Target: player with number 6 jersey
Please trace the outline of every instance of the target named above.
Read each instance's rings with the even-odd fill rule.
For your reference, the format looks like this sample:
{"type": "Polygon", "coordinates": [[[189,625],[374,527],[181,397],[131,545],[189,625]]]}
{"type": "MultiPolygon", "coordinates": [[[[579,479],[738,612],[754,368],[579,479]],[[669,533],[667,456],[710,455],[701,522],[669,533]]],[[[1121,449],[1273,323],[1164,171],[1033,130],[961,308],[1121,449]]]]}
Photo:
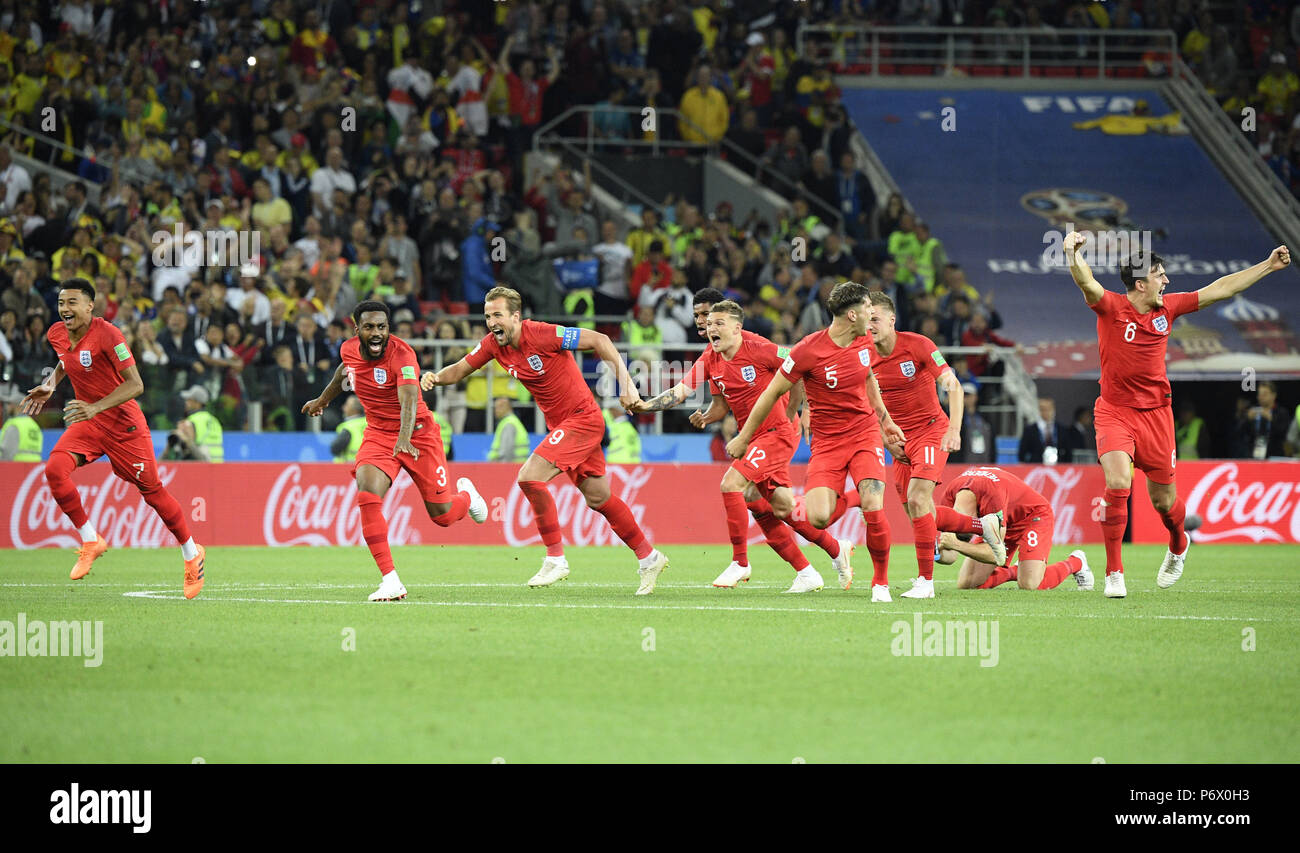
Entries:
{"type": "Polygon", "coordinates": [[[1170,588],[1181,576],[1190,542],[1184,528],[1185,505],[1177,495],[1175,480],[1176,450],[1171,393],[1165,363],[1169,335],[1177,318],[1237,295],[1270,273],[1289,266],[1289,248],[1278,245],[1267,259],[1251,267],[1220,278],[1194,292],[1164,294],[1170,282],[1160,255],[1139,252],[1122,264],[1119,275],[1127,290],[1124,295],[1106,290],[1094,277],[1080,250],[1089,239],[1081,232],[1070,232],[1063,242],[1072,277],[1096,316],[1101,367],[1100,394],[1094,410],[1097,450],[1105,478],[1102,530],[1106,551],[1105,597],[1122,598],[1127,596],[1121,554],[1134,466],[1146,474],[1150,501],[1170,534],[1168,550],[1155,578],[1158,588],[1170,588]]]}
{"type": "MultiPolygon", "coordinates": [[[[791,529],[825,550],[847,586],[852,580],[851,556],[853,543],[839,540],[803,520],[791,519],[794,501],[788,464],[798,444],[798,429],[790,420],[803,400],[803,385],[795,385],[790,395],[783,395],[762,425],[744,458],[735,460],[722,479],[721,492],[733,554],[732,563],[713,581],[713,587],[732,588],[752,577],[748,557],[748,512],[753,515],[770,546],[797,571],[789,593],[815,592],[825,586],[819,573],[810,565],[791,533],[791,529]]],[[[709,306],[705,330],[709,345],[683,382],[632,409],[635,413],[661,411],[683,403],[702,382],[708,382],[713,395],[709,409],[691,414],[690,422],[699,429],[723,419],[729,408],[739,423],[747,419],[755,402],[789,353],[762,336],[743,330],[744,309],[732,300],[719,300],[709,306]]]]}
{"type": "Polygon", "coordinates": [[[826,330],[808,335],[795,346],[756,403],[737,436],[726,445],[728,454],[740,460],[779,399],[802,379],[810,410],[811,454],[805,485],[805,505],[808,519],[818,530],[829,526],[847,503],[843,495],[848,477],[859,493],[861,511],[867,528],[866,543],[873,562],[872,602],[889,602],[888,567],[890,536],[883,506],[885,460],[882,438],[901,445],[905,436],[887,412],[871,368],[874,350],[868,327],[870,312],[868,288],[856,282],[842,282],[833,289],[827,302],[834,319],[826,330]]]}
{"type": "Polygon", "coordinates": [[[19,406],[24,414],[37,415],[65,376],[70,380],[77,398],[65,404],[64,417],[67,428],[54,447],[44,467],[51,494],[78,532],[82,542],[70,579],[78,580],[90,573],[93,563],[108,550],[108,544],[89,519],[70,474],[77,468],[106,455],[116,476],[132,484],[180,542],[185,566],[184,595],[189,600],[198,595],[204,584],[205,549],[193,541],[183,509],[161,483],[147,421],[135,399],[145,389],[132,355],[120,330],[102,318],[93,317],[95,290],[87,280],[75,278],[64,281],[58,293],[58,313],[62,321],[49,328],[46,336],[59,361],[45,382],[29,390],[19,406]]]}
{"type": "Polygon", "coordinates": [[[1043,590],[1056,588],[1067,575],[1074,575],[1080,590],[1092,590],[1094,579],[1083,550],[1076,550],[1065,560],[1049,565],[1045,562],[1051,549],[1054,526],[1053,510],[1045,498],[1013,474],[997,467],[981,466],[967,469],[945,487],[939,501],[940,506],[952,509],[966,517],[977,516],[1005,519],[1005,529],[999,526],[994,536],[965,542],[952,532],[945,532],[940,540],[943,563],[954,562],[958,554],[966,557],[958,574],[958,589],[989,589],[1014,579],[1022,589],[1043,590]],[[1010,557],[1019,554],[1019,565],[1010,563],[1010,557]]]}
{"type": "Polygon", "coordinates": [[[341,365],[319,397],[304,404],[302,411],[309,416],[317,417],[340,392],[353,391],[365,410],[366,424],[361,445],[352,468],[357,485],[363,537],[381,573],[381,586],[369,596],[369,601],[394,601],[404,599],[408,594],[397,573],[388,541],[388,526],[383,514],[383,499],[402,469],[408,472],[420,493],[431,521],[444,528],[469,515],[477,524],[487,519],[487,505],[468,478],[460,478],[452,489],[439,427],[420,395],[417,356],[409,344],[390,334],[390,308],[382,301],[364,301],[355,307],[352,317],[358,334],[345,341],[340,348],[341,365]]]}
{"type": "Polygon", "coordinates": [[[629,408],[640,400],[621,357],[608,336],[587,329],[571,328],[521,319],[522,301],[518,292],[506,287],[495,287],[485,294],[484,310],[488,334],[465,358],[435,373],[425,373],[420,382],[424,389],[457,383],[494,359],[530,391],[546,420],[548,434],[521,467],[516,481],[533,508],[540,537],[547,549],[542,567],[528,582],[530,587],[548,586],[567,577],[570,571],[564,554],[557,509],[546,485],[563,471],[582,493],[588,506],[605,517],[612,529],[638,557],[639,596],[653,593],[658,576],[668,565],[667,557],[651,546],[626,503],[610,491],[601,444],[606,429],[602,413],[571,352],[592,350],[614,371],[622,404],[629,408]]]}

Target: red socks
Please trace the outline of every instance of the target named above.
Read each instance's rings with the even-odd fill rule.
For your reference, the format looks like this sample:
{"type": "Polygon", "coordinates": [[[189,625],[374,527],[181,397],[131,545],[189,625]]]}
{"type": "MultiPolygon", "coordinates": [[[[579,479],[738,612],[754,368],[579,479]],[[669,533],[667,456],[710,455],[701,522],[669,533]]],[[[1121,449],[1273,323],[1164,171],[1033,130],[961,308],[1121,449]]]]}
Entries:
{"type": "Polygon", "coordinates": [[[388,541],[388,525],[382,513],[382,500],[379,496],[366,492],[358,492],[357,499],[361,515],[363,537],[382,575],[386,575],[394,570],[394,566],[388,541]]]}
{"type": "Polygon", "coordinates": [[[613,530],[634,552],[638,559],[644,559],[653,551],[631,511],[620,497],[611,495],[605,503],[594,509],[604,515],[613,530]]]}
{"type": "Polygon", "coordinates": [[[997,567],[989,576],[984,583],[978,586],[977,589],[991,589],[1009,581],[1017,580],[1018,574],[1018,566],[1010,566],[1008,567],[997,567]]]}
{"type": "Polygon", "coordinates": [[[866,525],[866,544],[873,562],[873,585],[888,585],[888,566],[890,543],[889,527],[884,510],[862,511],[863,518],[866,525]]]}
{"type": "Polygon", "coordinates": [[[741,565],[748,566],[747,547],[747,533],[749,517],[743,493],[739,492],[721,492],[723,501],[729,538],[733,549],[733,560],[741,565]]]}
{"type": "Polygon", "coordinates": [[[932,579],[934,567],[934,553],[938,532],[935,517],[929,513],[912,520],[917,558],[920,578],[932,579]]]}
{"type": "Polygon", "coordinates": [[[458,521],[466,515],[471,499],[467,492],[462,491],[456,494],[451,503],[451,507],[443,514],[430,519],[437,525],[446,527],[458,521]]]}
{"type": "Polygon", "coordinates": [[[552,557],[563,556],[562,539],[558,519],[557,510],[546,484],[539,481],[520,481],[519,486],[533,509],[538,531],[546,548],[547,556],[552,557]]]}
{"type": "Polygon", "coordinates": [[[807,558],[800,549],[790,529],[785,523],[770,513],[755,513],[755,520],[763,531],[768,543],[779,556],[788,563],[797,571],[801,571],[809,565],[807,558]]]}
{"type": "Polygon", "coordinates": [[[828,527],[835,523],[846,513],[849,508],[855,508],[860,506],[860,495],[856,489],[851,489],[847,494],[841,495],[838,498],[834,509],[827,524],[828,527]]]}
{"type": "Polygon", "coordinates": [[[160,485],[151,492],[140,492],[148,505],[152,507],[175,537],[179,543],[183,544],[191,538],[191,534],[186,517],[178,501],[165,489],[160,485]]]}
{"type": "Polygon", "coordinates": [[[978,518],[957,512],[950,507],[935,506],[935,515],[937,530],[958,533],[971,533],[978,534],[982,533],[982,526],[978,518]]]}
{"type": "Polygon", "coordinates": [[[1066,560],[1047,566],[1042,579],[1037,589],[1042,590],[1052,589],[1059,585],[1064,578],[1078,571],[1082,566],[1082,562],[1076,556],[1070,556],[1066,560]]]}
{"type": "Polygon", "coordinates": [[[1185,505],[1181,497],[1178,497],[1168,511],[1159,514],[1162,522],[1170,533],[1170,541],[1169,550],[1175,554],[1182,554],[1187,548],[1187,538],[1183,527],[1185,519],[1185,505]]]}
{"type": "Polygon", "coordinates": [[[45,465],[45,477],[53,497],[78,531],[88,523],[88,517],[82,505],[79,494],[71,479],[71,474],[76,468],[76,462],[72,454],[65,451],[57,451],[52,453],[45,465]]]}
{"type": "Polygon", "coordinates": [[[1128,513],[1127,504],[1131,489],[1113,489],[1107,488],[1104,493],[1103,514],[1101,525],[1106,554],[1106,575],[1116,571],[1123,572],[1123,568],[1121,552],[1123,535],[1127,524],[1128,513]]]}

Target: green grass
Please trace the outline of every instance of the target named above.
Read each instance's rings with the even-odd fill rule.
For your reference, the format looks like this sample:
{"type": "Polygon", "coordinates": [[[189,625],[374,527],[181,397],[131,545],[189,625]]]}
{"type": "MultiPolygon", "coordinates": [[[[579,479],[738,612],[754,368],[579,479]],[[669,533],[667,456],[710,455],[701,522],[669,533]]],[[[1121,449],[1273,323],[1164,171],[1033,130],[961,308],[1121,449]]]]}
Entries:
{"type": "MultiPolygon", "coordinates": [[[[103,620],[103,665],[87,669],[80,658],[0,657],[0,762],[491,762],[832,762],[1240,762],[1300,760],[1300,596],[1296,588],[1300,546],[1195,546],[1185,578],[1171,590],[1156,590],[1153,577],[1164,548],[1127,547],[1129,598],[1113,602],[1097,592],[1079,593],[1072,578],[1051,592],[956,591],[952,567],[939,567],[936,600],[915,602],[898,597],[916,568],[910,547],[892,553],[894,604],[871,605],[866,549],[857,552],[858,585],[842,593],[824,554],[809,554],[831,586],[815,595],[781,596],[791,574],[767,547],[753,548],[754,581],[730,592],[707,585],[730,558],[729,548],[665,547],[673,562],[654,596],[635,598],[635,563],[625,548],[570,548],[571,579],[544,590],[523,585],[540,563],[541,549],[418,547],[395,549],[409,601],[381,606],[364,603],[379,579],[367,552],[358,548],[211,548],[207,588],[194,602],[181,599],[179,551],[111,551],[84,582],[69,583],[70,551],[0,552],[0,620],[103,620]],[[919,611],[938,620],[997,620],[997,666],[969,657],[912,657],[892,655],[893,625],[919,611]],[[1254,629],[1256,651],[1243,651],[1244,628],[1254,629]],[[343,651],[345,629],[355,630],[355,651],[343,651]]],[[[1102,549],[1089,547],[1096,568],[1102,549]]]]}

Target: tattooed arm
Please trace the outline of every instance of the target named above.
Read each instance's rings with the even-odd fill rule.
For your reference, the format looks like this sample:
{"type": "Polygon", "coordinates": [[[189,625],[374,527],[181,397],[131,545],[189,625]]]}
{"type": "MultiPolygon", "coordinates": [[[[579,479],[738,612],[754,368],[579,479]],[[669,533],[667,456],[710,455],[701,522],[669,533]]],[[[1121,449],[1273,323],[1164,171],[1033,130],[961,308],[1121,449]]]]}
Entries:
{"type": "Polygon", "coordinates": [[[634,403],[628,410],[633,413],[644,413],[662,411],[679,405],[690,395],[691,391],[684,383],[679,383],[672,388],[650,399],[634,403]]]}

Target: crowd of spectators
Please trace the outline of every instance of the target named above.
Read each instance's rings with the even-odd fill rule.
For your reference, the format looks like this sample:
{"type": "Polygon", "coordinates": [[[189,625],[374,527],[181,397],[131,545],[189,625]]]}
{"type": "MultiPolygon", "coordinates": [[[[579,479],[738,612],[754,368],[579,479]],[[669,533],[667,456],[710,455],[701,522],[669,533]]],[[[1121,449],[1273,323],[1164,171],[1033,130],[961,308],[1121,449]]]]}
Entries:
{"type": "MultiPolygon", "coordinates": [[[[300,406],[328,380],[358,300],[378,297],[392,306],[396,335],[465,341],[484,334],[474,306],[498,280],[517,286],[539,314],[596,317],[611,335],[632,337],[648,351],[695,339],[689,294],[713,286],[748,307],[750,327],[784,344],[826,325],[825,297],[833,283],[852,277],[893,295],[901,324],[946,345],[1006,345],[990,291],[977,289],[900,196],[878,199],[848,145],[851,130],[829,68],[803,60],[792,48],[799,23],[837,14],[884,21],[905,19],[914,4],[821,3],[725,4],[711,0],[673,0],[408,4],[395,2],[96,3],[83,0],[41,5],[0,0],[0,119],[36,134],[8,133],[0,147],[0,355],[5,383],[34,383],[54,359],[44,340],[61,280],[87,277],[100,293],[98,313],[124,330],[146,376],[145,412],[162,428],[184,413],[177,392],[201,383],[226,428],[245,428],[255,400],[265,429],[302,429],[300,406]],[[709,212],[672,196],[642,211],[635,229],[596,204],[590,174],[555,166],[526,179],[522,159],[540,125],[573,104],[677,107],[687,119],[675,132],[708,143],[724,137],[761,160],[770,179],[802,185],[775,222],[724,203],[709,212]],[[80,178],[56,187],[47,172],[27,173],[10,151],[52,162],[80,178]]],[[[481,375],[442,395],[456,429],[473,428],[503,384],[520,404],[529,398],[506,374],[493,375],[491,393],[481,375]]],[[[597,135],[616,138],[634,127],[613,110],[592,118],[597,135]]],[[[961,367],[972,384],[994,366],[977,356],[961,367]]],[[[431,367],[438,357],[426,347],[420,357],[431,367]]]]}

